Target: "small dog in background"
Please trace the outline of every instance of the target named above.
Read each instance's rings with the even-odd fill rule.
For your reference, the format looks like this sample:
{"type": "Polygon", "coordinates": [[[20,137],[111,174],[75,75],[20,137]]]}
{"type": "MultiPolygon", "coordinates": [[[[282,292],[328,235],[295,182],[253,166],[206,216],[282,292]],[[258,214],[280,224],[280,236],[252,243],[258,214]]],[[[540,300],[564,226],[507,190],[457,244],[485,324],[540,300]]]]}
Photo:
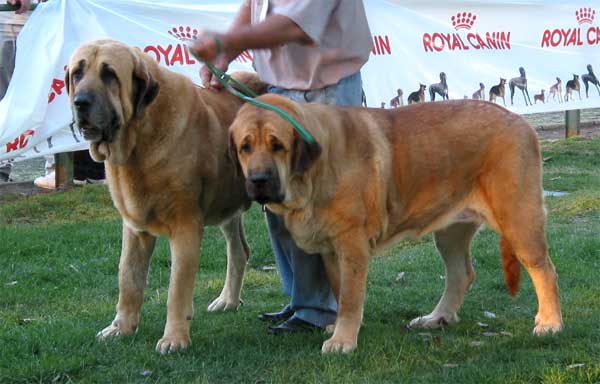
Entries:
{"type": "Polygon", "coordinates": [[[527,80],[525,70],[523,67],[519,67],[519,72],[521,76],[513,78],[509,81],[509,86],[511,94],[511,105],[514,105],[513,100],[515,89],[515,87],[519,88],[522,91],[526,106],[528,105],[532,105],[528,92],[527,85],[527,80]]]}
{"type": "Polygon", "coordinates": [[[589,98],[588,89],[589,91],[589,83],[594,84],[600,96],[600,94],[599,82],[594,72],[591,64],[588,64],[587,67],[588,73],[581,76],[581,78],[584,83],[586,95],[586,98],[589,98]]]}
{"type": "Polygon", "coordinates": [[[499,84],[492,87],[489,92],[489,101],[492,102],[496,102],[496,97],[501,97],[503,101],[504,106],[506,107],[505,100],[505,91],[506,79],[500,78],[500,82],[499,84]]]}
{"type": "Polygon", "coordinates": [[[390,103],[389,103],[392,108],[396,108],[404,106],[403,105],[403,93],[402,89],[397,89],[397,96],[396,96],[390,100],[390,103]]]}
{"type": "Polygon", "coordinates": [[[557,94],[558,96],[558,102],[561,103],[563,102],[562,91],[562,82],[560,78],[556,77],[557,82],[550,87],[549,92],[549,97],[550,95],[555,102],[556,99],[557,94]]]}
{"type": "Polygon", "coordinates": [[[573,79],[568,81],[566,84],[566,91],[564,99],[566,103],[569,99],[570,96],[572,99],[572,93],[573,91],[577,91],[579,96],[580,101],[581,100],[580,87],[579,76],[575,74],[573,74],[573,79]]]}
{"type": "Polygon", "coordinates": [[[538,94],[534,95],[534,102],[536,105],[538,100],[545,104],[545,91],[546,90],[542,89],[540,94],[538,94]]]}
{"type": "Polygon", "coordinates": [[[439,76],[440,78],[440,83],[438,83],[430,85],[429,90],[431,101],[435,101],[435,97],[436,93],[440,95],[444,101],[449,99],[448,94],[448,87],[446,78],[446,74],[442,71],[439,76]]]}
{"type": "Polygon", "coordinates": [[[407,100],[409,105],[410,104],[417,103],[421,103],[425,101],[425,93],[426,85],[424,84],[420,84],[420,87],[418,91],[413,92],[409,95],[407,100]]]}
{"type": "Polygon", "coordinates": [[[485,98],[485,86],[483,83],[479,83],[480,88],[475,92],[473,93],[472,98],[472,99],[479,100],[484,100],[485,98]]]}

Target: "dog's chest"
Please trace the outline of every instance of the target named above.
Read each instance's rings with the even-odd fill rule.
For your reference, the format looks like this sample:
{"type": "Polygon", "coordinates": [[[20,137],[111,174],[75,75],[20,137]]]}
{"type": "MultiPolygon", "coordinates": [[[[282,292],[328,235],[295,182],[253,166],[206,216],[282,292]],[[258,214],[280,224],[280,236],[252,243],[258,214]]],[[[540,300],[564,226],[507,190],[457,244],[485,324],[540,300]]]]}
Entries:
{"type": "Polygon", "coordinates": [[[296,212],[285,215],[285,223],[286,227],[289,231],[299,248],[310,254],[327,254],[333,252],[333,247],[331,246],[329,237],[318,215],[312,215],[306,212],[296,212]]]}
{"type": "Polygon", "coordinates": [[[122,182],[111,183],[110,187],[111,196],[114,204],[122,217],[123,221],[131,228],[141,232],[148,232],[155,235],[168,234],[168,229],[165,225],[164,209],[154,195],[148,191],[140,189],[139,185],[136,186],[124,183],[120,180],[122,182]]]}

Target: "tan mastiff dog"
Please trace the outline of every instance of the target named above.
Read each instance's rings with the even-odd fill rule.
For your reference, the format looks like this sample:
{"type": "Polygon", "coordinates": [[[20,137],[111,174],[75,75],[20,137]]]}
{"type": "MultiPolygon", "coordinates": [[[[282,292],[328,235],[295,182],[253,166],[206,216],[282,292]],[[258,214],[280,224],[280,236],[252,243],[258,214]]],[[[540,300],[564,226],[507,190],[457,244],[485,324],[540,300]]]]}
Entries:
{"type": "MultiPolygon", "coordinates": [[[[249,254],[240,214],[251,205],[240,177],[226,157],[228,137],[227,130],[242,102],[227,92],[216,93],[198,87],[185,77],[161,67],[147,55],[136,49],[112,40],[99,40],[81,46],[72,56],[66,78],[76,125],[89,143],[92,159],[105,163],[108,183],[113,201],[123,218],[123,237],[119,271],[119,298],[115,320],[97,335],[101,338],[132,334],[137,329],[150,260],[157,236],[164,235],[169,238],[172,262],[167,307],[167,319],[163,337],[158,341],[157,350],[164,353],[184,348],[190,343],[190,323],[193,313],[192,303],[194,280],[198,268],[200,247],[205,225],[220,225],[227,242],[228,265],[226,282],[221,294],[209,307],[209,311],[238,308],[244,270],[249,254]]],[[[246,84],[258,92],[265,89],[254,75],[246,74],[246,84]]]]}
{"type": "Polygon", "coordinates": [[[315,136],[317,144],[304,142],[286,120],[273,112],[247,104],[241,108],[230,130],[230,155],[242,168],[249,196],[283,218],[297,244],[307,252],[322,255],[339,307],[334,334],[322,346],[322,352],[349,352],[356,348],[358,332],[362,320],[369,255],[406,237],[419,237],[432,232],[446,268],[446,288],[440,301],[431,314],[412,320],[411,326],[436,327],[458,321],[457,313],[467,290],[475,277],[470,258],[470,242],[483,223],[500,233],[503,263],[509,290],[513,295],[518,290],[520,261],[531,275],[538,298],[539,309],[535,319],[534,333],[540,335],[561,330],[562,322],[555,269],[548,255],[545,232],[540,150],[536,133],[521,117],[491,103],[478,101],[453,101],[419,104],[394,110],[335,107],[315,104],[299,104],[277,95],[265,95],[258,99],[285,110],[315,136]]]}

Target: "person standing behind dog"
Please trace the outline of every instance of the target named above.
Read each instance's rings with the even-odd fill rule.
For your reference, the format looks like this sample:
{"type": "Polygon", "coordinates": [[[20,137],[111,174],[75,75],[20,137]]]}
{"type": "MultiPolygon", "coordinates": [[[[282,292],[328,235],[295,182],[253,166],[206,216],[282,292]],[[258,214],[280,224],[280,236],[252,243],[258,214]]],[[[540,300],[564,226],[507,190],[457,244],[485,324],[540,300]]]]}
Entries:
{"type": "MultiPolygon", "coordinates": [[[[372,47],[372,40],[362,0],[245,0],[241,6],[234,21],[226,33],[205,32],[192,45],[192,49],[197,56],[226,70],[230,62],[246,49],[253,49],[253,65],[261,80],[269,84],[268,92],[279,94],[298,102],[313,102],[346,106],[360,106],[362,99],[362,84],[360,70],[367,61],[372,47]]],[[[279,312],[260,314],[260,320],[279,323],[269,327],[269,332],[275,334],[309,331],[335,323],[337,307],[320,255],[308,255],[298,248],[285,227],[282,218],[267,210],[266,215],[272,246],[281,276],[284,291],[292,300],[279,312]]],[[[219,89],[220,85],[204,65],[199,73],[204,84],[219,89]]]]}
{"type": "MultiPolygon", "coordinates": [[[[20,7],[14,12],[0,12],[0,101],[4,98],[6,92],[14,70],[16,51],[16,42],[17,36],[27,20],[30,14],[29,9],[31,4],[31,0],[7,0],[6,3],[12,5],[20,7]]],[[[10,162],[0,166],[0,183],[11,180],[9,179],[12,165],[10,162]]]]}

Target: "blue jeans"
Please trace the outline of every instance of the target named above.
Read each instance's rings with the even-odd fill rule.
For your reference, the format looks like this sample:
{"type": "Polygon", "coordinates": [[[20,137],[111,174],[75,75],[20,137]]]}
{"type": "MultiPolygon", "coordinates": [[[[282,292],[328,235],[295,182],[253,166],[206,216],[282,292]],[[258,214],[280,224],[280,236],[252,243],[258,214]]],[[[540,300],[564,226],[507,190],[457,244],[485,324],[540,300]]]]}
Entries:
{"type": "MultiPolygon", "coordinates": [[[[320,254],[310,255],[298,248],[285,226],[281,217],[266,210],[266,216],[272,247],[282,280],[284,293],[292,298],[287,308],[294,311],[294,316],[319,327],[323,328],[327,325],[335,323],[337,311],[337,304],[328,280],[320,254]]],[[[268,87],[268,92],[285,96],[297,102],[307,103],[311,102],[344,106],[360,106],[362,99],[362,84],[360,72],[342,79],[336,84],[319,89],[306,91],[290,90],[272,86],[268,87]]]]}

